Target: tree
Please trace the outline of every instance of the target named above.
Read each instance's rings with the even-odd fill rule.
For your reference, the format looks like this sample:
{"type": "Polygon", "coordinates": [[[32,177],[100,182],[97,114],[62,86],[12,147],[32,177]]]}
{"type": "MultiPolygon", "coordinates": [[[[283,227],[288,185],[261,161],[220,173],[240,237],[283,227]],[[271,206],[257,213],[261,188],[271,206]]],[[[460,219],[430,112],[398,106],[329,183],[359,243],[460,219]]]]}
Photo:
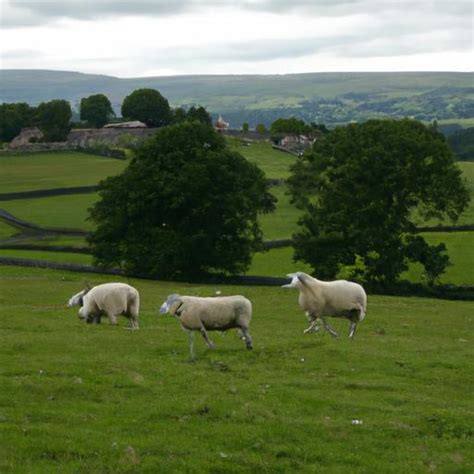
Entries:
{"type": "Polygon", "coordinates": [[[159,127],[167,125],[171,123],[172,115],[168,100],[161,95],[157,90],[144,88],[136,90],[125,98],[121,110],[122,116],[127,119],[140,121],[151,127],[159,127]]]}
{"type": "Polygon", "coordinates": [[[266,133],[267,132],[267,128],[266,127],[263,123],[260,123],[256,125],[255,130],[257,133],[262,135],[266,133]]]}
{"type": "Polygon", "coordinates": [[[34,108],[30,107],[27,103],[4,103],[0,105],[0,141],[4,141],[9,142],[19,134],[22,128],[28,127],[33,124],[34,116],[34,108]]]}
{"type": "Polygon", "coordinates": [[[407,267],[408,262],[420,262],[425,268],[428,279],[432,281],[444,271],[449,260],[444,253],[445,245],[431,246],[417,233],[413,218],[415,209],[425,218],[448,216],[455,221],[469,201],[469,195],[461,180],[461,172],[455,165],[453,156],[443,136],[432,128],[411,120],[398,121],[371,120],[365,123],[339,127],[316,142],[313,148],[292,166],[292,174],[288,182],[293,202],[306,211],[300,221],[301,230],[294,236],[295,258],[310,263],[321,277],[332,278],[344,267],[354,277],[390,283],[396,280],[407,267]]]}
{"type": "Polygon", "coordinates": [[[243,122],[245,123],[242,123],[242,132],[247,133],[249,130],[249,124],[247,122],[243,122]]]}
{"type": "Polygon", "coordinates": [[[80,105],[80,119],[88,122],[96,128],[100,128],[104,126],[114,114],[110,100],[103,94],[95,94],[97,95],[92,95],[86,98],[82,98],[80,105]]]}
{"type": "Polygon", "coordinates": [[[195,107],[196,106],[191,106],[187,112],[187,120],[192,121],[198,121],[205,124],[212,126],[212,119],[210,115],[205,108],[201,106],[195,107]]]}
{"type": "Polygon", "coordinates": [[[270,131],[272,135],[281,134],[293,134],[297,135],[310,133],[312,127],[307,125],[303,120],[292,117],[290,118],[280,118],[276,120],[271,124],[270,131]]]}
{"type": "Polygon", "coordinates": [[[192,105],[187,111],[181,107],[172,110],[172,118],[171,122],[174,124],[181,123],[185,121],[197,121],[201,122],[205,124],[212,125],[212,119],[210,115],[205,108],[201,106],[196,107],[192,105]]]}
{"type": "Polygon", "coordinates": [[[53,100],[48,102],[43,102],[37,107],[36,114],[36,121],[44,136],[44,141],[63,141],[66,139],[71,127],[70,121],[72,114],[71,108],[69,102],[62,100],[53,100]]]}
{"type": "Polygon", "coordinates": [[[224,139],[209,126],[198,122],[184,123],[162,128],[154,137],[140,145],[128,168],[120,175],[106,179],[100,186],[100,199],[91,210],[91,218],[97,225],[89,239],[96,263],[103,266],[115,266],[140,275],[158,277],[193,276],[213,271],[236,273],[247,269],[251,261],[251,253],[260,246],[262,234],[257,221],[257,213],[273,210],[274,198],[269,192],[264,173],[237,153],[229,150],[224,139]]]}

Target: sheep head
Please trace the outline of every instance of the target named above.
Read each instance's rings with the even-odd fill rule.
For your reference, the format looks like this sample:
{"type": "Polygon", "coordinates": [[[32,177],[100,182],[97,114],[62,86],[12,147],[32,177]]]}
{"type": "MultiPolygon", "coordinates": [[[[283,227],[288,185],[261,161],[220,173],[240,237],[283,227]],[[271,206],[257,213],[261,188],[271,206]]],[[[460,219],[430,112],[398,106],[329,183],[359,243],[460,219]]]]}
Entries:
{"type": "Polygon", "coordinates": [[[182,305],[183,301],[181,296],[177,294],[173,294],[169,295],[160,308],[159,312],[160,314],[164,314],[169,313],[173,315],[177,312],[178,308],[182,305]]]}
{"type": "Polygon", "coordinates": [[[90,291],[91,287],[89,287],[72,296],[69,300],[67,306],[68,308],[71,307],[78,305],[81,307],[83,306],[83,299],[86,294],[90,291]]]}
{"type": "Polygon", "coordinates": [[[300,289],[304,286],[310,285],[313,280],[314,282],[314,278],[307,274],[303,272],[297,272],[295,273],[291,273],[286,275],[293,280],[288,284],[282,285],[283,288],[296,288],[300,289]]]}

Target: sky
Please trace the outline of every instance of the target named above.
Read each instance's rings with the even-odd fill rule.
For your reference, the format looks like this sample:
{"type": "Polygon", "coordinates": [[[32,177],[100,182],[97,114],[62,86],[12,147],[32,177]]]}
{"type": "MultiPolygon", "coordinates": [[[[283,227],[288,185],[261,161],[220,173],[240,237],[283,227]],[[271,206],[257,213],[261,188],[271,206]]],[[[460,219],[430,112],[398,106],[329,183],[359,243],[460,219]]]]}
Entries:
{"type": "Polygon", "coordinates": [[[286,74],[310,72],[373,71],[474,71],[474,0],[203,0],[0,0],[0,69],[39,69],[62,70],[126,77],[162,76],[200,74],[286,74]]]}

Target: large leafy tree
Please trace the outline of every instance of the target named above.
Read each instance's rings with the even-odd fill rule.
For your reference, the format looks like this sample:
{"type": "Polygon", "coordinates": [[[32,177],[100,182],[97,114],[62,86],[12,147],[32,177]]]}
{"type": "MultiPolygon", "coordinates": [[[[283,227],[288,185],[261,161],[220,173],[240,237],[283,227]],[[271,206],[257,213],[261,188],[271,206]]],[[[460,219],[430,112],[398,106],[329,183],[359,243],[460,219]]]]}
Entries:
{"type": "Polygon", "coordinates": [[[224,139],[209,126],[199,122],[185,122],[180,124],[162,128],[154,137],[140,146],[129,166],[121,175],[107,179],[100,184],[100,199],[91,210],[91,217],[97,226],[89,240],[98,265],[119,267],[137,274],[158,277],[194,276],[214,271],[237,273],[247,269],[251,261],[251,253],[259,247],[262,235],[257,220],[258,213],[273,210],[274,202],[263,173],[260,169],[226,147],[224,139]]]}
{"type": "Polygon", "coordinates": [[[30,107],[27,103],[2,103],[0,106],[0,141],[5,141],[9,142],[19,134],[22,128],[28,127],[32,125],[34,120],[34,108],[30,107]]]}
{"type": "Polygon", "coordinates": [[[56,99],[48,102],[43,102],[36,108],[36,120],[39,127],[43,132],[45,141],[63,141],[66,139],[71,127],[70,121],[71,119],[72,113],[70,105],[68,101],[56,99]]]}
{"type": "Polygon", "coordinates": [[[82,98],[80,104],[80,119],[86,121],[95,127],[100,128],[104,126],[114,114],[110,100],[103,94],[95,94],[86,98],[82,98]]]}
{"type": "Polygon", "coordinates": [[[394,282],[407,267],[408,262],[420,262],[425,268],[428,278],[432,281],[443,272],[449,261],[443,244],[436,246],[429,245],[417,231],[413,218],[415,211],[426,218],[448,216],[454,221],[469,202],[469,195],[461,179],[461,173],[443,136],[434,129],[415,121],[406,119],[398,121],[372,120],[362,124],[353,124],[336,129],[315,143],[313,149],[297,161],[293,167],[289,185],[293,201],[305,211],[300,221],[300,231],[294,236],[295,258],[310,263],[321,277],[335,277],[342,267],[350,268],[353,276],[373,281],[394,282]]]}
{"type": "Polygon", "coordinates": [[[141,121],[151,127],[158,127],[168,125],[172,119],[172,113],[167,99],[162,96],[158,90],[144,88],[136,90],[125,98],[121,110],[123,118],[141,121]]]}
{"type": "Polygon", "coordinates": [[[212,125],[212,118],[205,108],[201,106],[192,106],[187,110],[181,107],[172,110],[172,124],[180,123],[186,121],[197,121],[201,122],[205,124],[212,125]]]}

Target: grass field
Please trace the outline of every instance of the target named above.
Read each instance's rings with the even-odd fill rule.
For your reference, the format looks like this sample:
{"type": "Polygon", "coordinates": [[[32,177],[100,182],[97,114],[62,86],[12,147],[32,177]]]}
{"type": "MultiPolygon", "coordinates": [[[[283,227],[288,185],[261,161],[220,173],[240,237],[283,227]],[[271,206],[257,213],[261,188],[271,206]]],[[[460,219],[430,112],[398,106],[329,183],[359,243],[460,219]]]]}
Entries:
{"type": "MultiPolygon", "coordinates": [[[[435,233],[426,233],[420,234],[431,244],[438,244],[442,242],[446,245],[451,264],[440,278],[440,283],[458,285],[474,285],[474,232],[437,232],[435,233]]],[[[311,268],[307,265],[301,262],[293,262],[293,248],[288,247],[271,250],[254,255],[252,265],[247,273],[251,275],[283,276],[296,270],[311,272],[311,268]]],[[[401,275],[402,279],[407,279],[414,282],[419,282],[423,281],[422,273],[423,267],[420,265],[411,265],[410,270],[401,275]]]]}
{"type": "MultiPolygon", "coordinates": [[[[473,302],[369,296],[368,313],[353,342],[347,339],[347,323],[336,319],[332,324],[342,337],[333,339],[325,333],[302,335],[307,323],[297,304],[297,291],[273,287],[199,285],[131,279],[98,275],[0,265],[0,440],[0,473],[251,473],[323,472],[334,473],[473,473],[474,465],[472,446],[474,415],[471,398],[474,387],[472,348],[473,302]],[[247,352],[235,333],[210,333],[217,347],[213,352],[196,336],[196,361],[188,361],[187,336],[171,316],[158,317],[158,308],[167,295],[174,292],[202,296],[242,294],[253,300],[254,314],[251,328],[255,349],[247,352]],[[137,287],[141,296],[141,331],[129,332],[120,327],[84,325],[77,317],[77,308],[66,309],[65,302],[87,282],[95,284],[113,280],[127,281],[137,287]]],[[[86,210],[98,196],[91,194],[1,202],[0,206],[15,215],[42,226],[91,229],[86,210]]],[[[77,176],[56,156],[43,170],[17,156],[19,169],[9,177],[14,184],[8,191],[95,184],[107,174],[106,166],[125,163],[113,160],[89,162],[87,182],[76,182],[77,176]]],[[[424,233],[430,243],[445,241],[454,263],[441,281],[457,284],[474,283],[474,233],[424,233]]],[[[290,205],[283,185],[270,188],[279,201],[276,213],[261,217],[265,240],[289,238],[296,229],[298,211],[290,205]]],[[[255,255],[248,275],[282,276],[296,270],[311,271],[306,265],[292,263],[292,248],[280,248],[255,255]]],[[[267,142],[243,147],[236,142],[232,145],[263,168],[269,178],[283,178],[294,157],[272,150],[267,142]]],[[[90,265],[92,256],[74,253],[0,249],[0,255],[90,265]]],[[[59,245],[85,245],[84,237],[41,238],[32,236],[29,242],[59,245]]],[[[19,231],[0,221],[0,239],[19,231]]],[[[463,162],[463,170],[474,190],[474,168],[463,162]]],[[[420,270],[412,267],[409,277],[418,282],[420,270]]],[[[2,173],[3,156],[0,160],[0,180],[8,184],[2,173]]]]}
{"type": "Polygon", "coordinates": [[[263,141],[247,143],[235,138],[228,137],[227,142],[231,149],[237,151],[250,161],[258,165],[265,173],[268,179],[286,179],[289,175],[289,166],[297,159],[293,155],[273,149],[270,142],[263,141]]]}
{"type": "MultiPolygon", "coordinates": [[[[458,285],[469,285],[474,286],[474,232],[441,232],[431,233],[421,233],[429,244],[435,245],[442,242],[446,245],[451,264],[440,278],[440,282],[458,285]]],[[[422,269],[421,265],[412,265],[409,271],[402,275],[403,278],[407,278],[411,281],[418,282],[422,281],[422,269]]]]}
{"type": "Polygon", "coordinates": [[[5,222],[2,220],[0,220],[0,239],[5,239],[9,238],[15,234],[19,232],[18,229],[14,228],[15,227],[9,225],[5,222]]]}
{"type": "Polygon", "coordinates": [[[90,230],[94,227],[91,222],[87,220],[88,214],[88,208],[99,198],[95,192],[90,194],[79,194],[29,199],[14,200],[2,202],[0,206],[2,208],[16,217],[43,227],[58,227],[85,230],[90,230]]]}
{"type": "Polygon", "coordinates": [[[63,152],[59,153],[45,153],[4,156],[0,156],[0,192],[5,193],[57,188],[96,185],[100,180],[112,175],[120,173],[127,165],[125,161],[73,152],[63,152]]]}
{"type": "MultiPolygon", "coordinates": [[[[129,280],[141,293],[141,331],[131,332],[104,324],[97,326],[81,324],[74,309],[65,309],[66,300],[83,286],[84,276],[76,273],[8,267],[0,267],[0,330],[2,334],[0,376],[0,435],[6,442],[0,443],[0,472],[69,473],[207,472],[218,473],[256,472],[275,473],[298,472],[412,473],[435,472],[470,473],[474,467],[472,389],[473,362],[471,352],[472,303],[424,299],[369,296],[369,312],[354,341],[347,340],[345,322],[333,322],[341,337],[335,340],[325,333],[302,335],[307,323],[297,304],[297,293],[282,288],[201,286],[134,280],[129,280]],[[167,294],[174,292],[209,296],[219,290],[224,294],[242,293],[254,302],[254,316],[251,329],[256,349],[249,353],[234,333],[211,335],[217,347],[211,352],[198,338],[196,362],[188,362],[187,337],[170,316],[157,317],[158,308],[167,294]]],[[[94,285],[110,278],[96,275],[87,277],[94,285]]]]}
{"type": "Polygon", "coordinates": [[[10,249],[0,249],[0,257],[13,257],[38,260],[54,262],[67,263],[90,265],[92,264],[92,256],[87,254],[67,252],[46,251],[40,250],[32,250],[10,249]]]}
{"type": "Polygon", "coordinates": [[[270,192],[277,198],[276,209],[274,212],[261,215],[259,219],[265,240],[290,239],[292,234],[298,230],[297,221],[301,213],[301,212],[290,203],[290,198],[286,193],[286,186],[277,186],[270,188],[270,192]]]}

